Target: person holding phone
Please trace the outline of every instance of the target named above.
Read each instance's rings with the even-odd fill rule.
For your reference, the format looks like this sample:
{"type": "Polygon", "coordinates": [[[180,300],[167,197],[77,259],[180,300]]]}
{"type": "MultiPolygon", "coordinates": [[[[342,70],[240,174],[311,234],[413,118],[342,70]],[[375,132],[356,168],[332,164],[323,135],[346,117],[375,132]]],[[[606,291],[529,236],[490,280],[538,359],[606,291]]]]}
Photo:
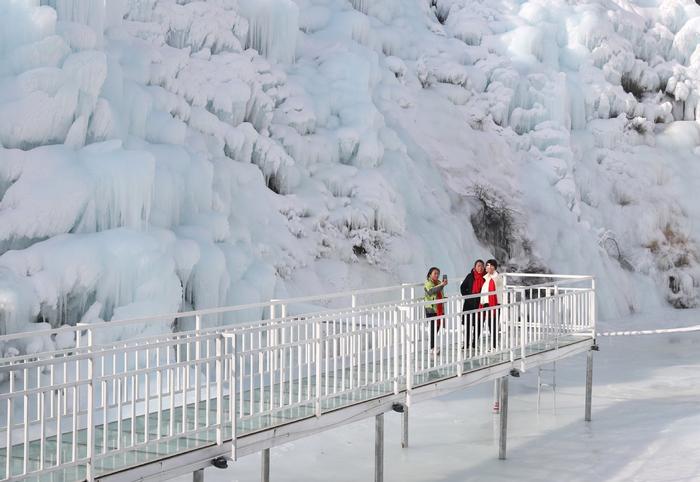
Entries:
{"type": "Polygon", "coordinates": [[[424,286],[424,300],[428,302],[434,302],[425,304],[425,310],[426,318],[430,320],[430,345],[431,353],[436,357],[440,352],[439,347],[435,349],[435,337],[440,328],[440,319],[444,314],[444,303],[438,300],[442,300],[444,287],[448,284],[447,276],[443,275],[442,282],[439,281],[440,271],[437,267],[431,267],[428,272],[424,286]]]}

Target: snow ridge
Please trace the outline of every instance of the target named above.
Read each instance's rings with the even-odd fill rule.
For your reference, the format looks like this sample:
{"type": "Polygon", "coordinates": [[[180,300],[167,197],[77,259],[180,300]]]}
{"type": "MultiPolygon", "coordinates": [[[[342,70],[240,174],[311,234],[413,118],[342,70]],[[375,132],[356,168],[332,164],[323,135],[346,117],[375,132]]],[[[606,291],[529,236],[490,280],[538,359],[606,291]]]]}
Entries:
{"type": "MultiPolygon", "coordinates": [[[[599,278],[601,313],[612,316],[669,302],[678,307],[696,306],[700,298],[699,210],[692,200],[699,173],[700,53],[697,36],[700,7],[690,0],[665,0],[660,2],[531,0],[373,0],[121,0],[105,2],[78,0],[13,0],[0,5],[0,326],[7,334],[45,323],[54,326],[261,300],[420,278],[427,266],[438,264],[456,280],[475,258],[496,256],[511,268],[594,274],[599,278]]],[[[167,323],[143,330],[187,329],[167,323]]]]}

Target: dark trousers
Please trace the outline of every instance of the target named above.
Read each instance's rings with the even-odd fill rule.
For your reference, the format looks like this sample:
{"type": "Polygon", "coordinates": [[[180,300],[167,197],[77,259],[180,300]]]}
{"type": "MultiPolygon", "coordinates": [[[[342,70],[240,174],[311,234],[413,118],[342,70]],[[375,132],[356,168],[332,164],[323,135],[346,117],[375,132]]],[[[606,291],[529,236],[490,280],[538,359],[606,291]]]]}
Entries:
{"type": "MultiPolygon", "coordinates": [[[[483,318],[488,324],[490,334],[491,346],[495,349],[497,346],[497,340],[496,333],[498,328],[498,324],[500,311],[497,307],[500,305],[496,304],[494,309],[482,312],[483,318]]],[[[487,304],[482,307],[487,308],[490,306],[487,304]]]]}
{"type": "Polygon", "coordinates": [[[473,311],[462,314],[462,325],[465,326],[466,331],[465,338],[465,348],[470,348],[468,347],[477,348],[479,338],[481,334],[481,314],[477,313],[473,311]]]}
{"type": "Polygon", "coordinates": [[[425,311],[426,318],[430,319],[430,348],[433,349],[435,345],[435,337],[440,328],[440,322],[435,311],[430,310],[426,308],[425,311]]]}

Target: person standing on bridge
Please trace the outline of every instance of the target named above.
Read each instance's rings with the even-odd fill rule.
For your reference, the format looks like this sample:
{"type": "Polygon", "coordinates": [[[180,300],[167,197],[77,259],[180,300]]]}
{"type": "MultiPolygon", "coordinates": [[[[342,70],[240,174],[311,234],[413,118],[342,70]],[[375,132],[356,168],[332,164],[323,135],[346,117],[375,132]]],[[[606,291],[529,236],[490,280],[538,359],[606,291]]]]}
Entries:
{"type": "MultiPolygon", "coordinates": [[[[475,322],[475,314],[466,312],[478,310],[480,302],[480,297],[476,296],[470,298],[464,299],[463,306],[462,325],[466,327],[465,347],[469,347],[476,348],[481,331],[479,322],[475,322]]],[[[460,286],[460,291],[462,296],[466,296],[478,294],[481,292],[484,282],[484,277],[485,265],[483,260],[479,259],[474,263],[473,267],[460,286]]]]}
{"type": "Polygon", "coordinates": [[[482,295],[480,298],[480,308],[493,308],[486,311],[486,318],[488,321],[492,348],[497,348],[497,336],[499,317],[498,307],[496,308],[500,303],[500,297],[503,290],[503,280],[500,276],[497,270],[498,264],[495,259],[491,259],[486,262],[485,268],[487,273],[484,276],[484,283],[481,290],[482,295]]]}
{"type": "Polygon", "coordinates": [[[428,272],[424,286],[424,301],[433,303],[425,303],[425,312],[426,318],[430,320],[430,345],[431,353],[435,356],[439,355],[439,347],[435,349],[435,337],[440,328],[440,319],[444,314],[444,304],[442,301],[444,287],[448,284],[447,277],[444,275],[441,283],[439,279],[440,275],[440,270],[436,267],[431,267],[428,272]]]}

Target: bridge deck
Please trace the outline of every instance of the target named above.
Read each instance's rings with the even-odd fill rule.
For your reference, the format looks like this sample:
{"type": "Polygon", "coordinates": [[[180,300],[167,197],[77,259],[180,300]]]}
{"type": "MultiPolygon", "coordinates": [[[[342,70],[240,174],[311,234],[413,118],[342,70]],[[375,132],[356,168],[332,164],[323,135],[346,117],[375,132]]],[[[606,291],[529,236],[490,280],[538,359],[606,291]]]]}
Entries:
{"type": "MultiPolygon", "coordinates": [[[[185,407],[176,407],[172,411],[176,433],[191,432],[187,435],[160,442],[158,438],[168,436],[167,431],[157,432],[158,427],[167,429],[170,425],[171,409],[165,409],[160,412],[160,425],[158,421],[158,412],[149,413],[149,443],[117,455],[107,456],[95,462],[96,477],[102,477],[180,454],[215,445],[217,440],[216,429],[204,426],[194,429],[195,403],[188,403],[185,407]],[[188,426],[183,428],[182,421],[188,420],[188,426]]],[[[316,416],[313,400],[305,404],[280,410],[274,414],[257,415],[237,422],[237,440],[244,445],[246,436],[256,434],[316,416]]],[[[322,401],[322,414],[394,394],[393,383],[386,381],[369,387],[358,388],[322,401]]],[[[108,449],[146,441],[145,432],[146,425],[145,414],[108,423],[106,440],[108,449]]],[[[39,440],[29,442],[29,471],[38,470],[43,455],[44,466],[56,466],[57,436],[44,438],[43,451],[39,440]]],[[[484,369],[510,362],[509,352],[493,352],[463,360],[462,375],[466,380],[484,369]]],[[[552,342],[540,342],[531,344],[526,347],[529,362],[533,365],[539,364],[537,355],[592,341],[589,337],[571,335],[558,338],[556,347],[552,342]]],[[[451,365],[435,367],[427,372],[413,375],[413,389],[443,382],[457,377],[456,368],[451,365]]],[[[28,481],[80,480],[85,479],[85,466],[78,465],[54,472],[22,478],[28,481]]],[[[201,401],[198,407],[200,421],[211,420],[216,416],[217,398],[212,398],[208,401],[201,401]]],[[[14,444],[12,448],[12,462],[13,474],[21,474],[23,470],[25,444],[14,444]]],[[[87,451],[87,429],[81,429],[76,433],[77,453],[78,458],[85,458],[87,451]]],[[[62,460],[69,460],[73,449],[73,433],[62,433],[62,460]]],[[[95,453],[100,455],[103,451],[105,425],[95,425],[95,453]]],[[[249,403],[251,395],[256,405],[260,403],[260,390],[246,390],[241,399],[249,403]]],[[[295,395],[300,385],[295,381],[282,389],[295,395]]],[[[6,465],[7,450],[3,447],[0,451],[0,468],[6,465]]],[[[224,428],[224,439],[231,440],[231,426],[224,428]]],[[[313,375],[310,380],[304,380],[301,386],[313,386],[315,380],[313,375]]],[[[224,395],[224,413],[228,412],[229,396],[224,395]]],[[[270,408],[269,401],[261,401],[266,409],[270,408]]],[[[405,385],[399,388],[405,393],[405,385]]]]}
{"type": "Polygon", "coordinates": [[[241,456],[388,411],[395,402],[409,404],[507,375],[512,368],[526,369],[586,350],[593,344],[595,329],[595,282],[588,276],[509,274],[507,279],[535,277],[547,282],[529,286],[509,284],[498,294],[501,304],[463,312],[464,299],[480,295],[451,295],[441,300],[445,313],[439,318],[427,318],[421,283],[289,300],[93,324],[1,337],[0,342],[38,336],[72,338],[70,349],[0,359],[0,480],[72,481],[83,480],[124,481],[167,478],[206,466],[211,458],[232,453],[241,456]],[[122,339],[134,323],[152,323],[161,329],[178,318],[195,321],[186,331],[122,339]],[[320,307],[337,306],[339,297],[349,297],[351,305],[307,311],[311,301],[320,307]],[[253,309],[255,313],[247,325],[236,317],[253,309]],[[434,358],[427,348],[434,344],[441,352],[434,358]],[[476,341],[476,347],[463,350],[468,341],[476,341]],[[305,315],[287,316],[290,309],[305,315]]]}

